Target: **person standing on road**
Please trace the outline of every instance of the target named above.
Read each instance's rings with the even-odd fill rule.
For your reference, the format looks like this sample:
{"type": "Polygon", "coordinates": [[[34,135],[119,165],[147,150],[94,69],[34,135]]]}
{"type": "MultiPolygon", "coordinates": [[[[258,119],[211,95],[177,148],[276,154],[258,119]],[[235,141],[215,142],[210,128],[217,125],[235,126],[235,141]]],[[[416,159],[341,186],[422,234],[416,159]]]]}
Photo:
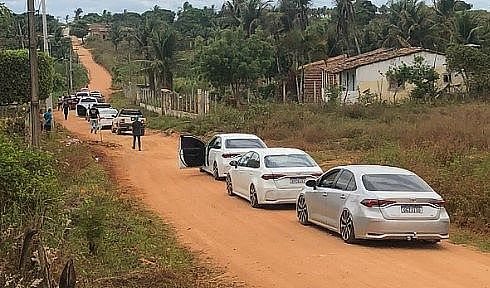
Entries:
{"type": "Polygon", "coordinates": [[[52,110],[50,107],[47,112],[45,112],[43,116],[44,120],[44,127],[45,131],[49,132],[51,131],[52,123],[52,110]]]}
{"type": "Polygon", "coordinates": [[[68,116],[69,110],[69,105],[67,100],[65,100],[67,99],[63,100],[63,104],[62,106],[63,108],[64,118],[66,121],[68,116]]]}
{"type": "Polygon", "coordinates": [[[100,117],[100,115],[98,109],[92,106],[88,111],[90,122],[90,124],[91,128],[90,133],[94,132],[96,135],[98,128],[98,121],[100,117]]]}
{"type": "Polygon", "coordinates": [[[135,149],[136,140],[138,143],[138,150],[141,151],[141,137],[143,130],[143,125],[137,116],[137,118],[133,121],[132,125],[132,129],[133,141],[132,149],[135,149]]]}

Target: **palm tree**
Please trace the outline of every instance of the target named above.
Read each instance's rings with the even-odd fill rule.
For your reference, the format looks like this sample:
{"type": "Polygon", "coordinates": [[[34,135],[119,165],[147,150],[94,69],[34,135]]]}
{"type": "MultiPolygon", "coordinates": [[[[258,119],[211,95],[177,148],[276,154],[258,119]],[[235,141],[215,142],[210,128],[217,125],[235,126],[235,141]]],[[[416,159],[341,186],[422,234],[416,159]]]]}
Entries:
{"type": "Polygon", "coordinates": [[[233,1],[228,1],[223,4],[222,11],[223,16],[228,19],[230,26],[240,26],[247,36],[255,33],[255,29],[257,28],[259,20],[262,18],[266,11],[270,6],[271,0],[264,1],[262,0],[231,0],[233,1]]]}
{"type": "Polygon", "coordinates": [[[346,47],[349,47],[349,40],[350,36],[353,36],[355,42],[357,53],[360,54],[361,52],[358,39],[355,30],[356,23],[355,18],[355,14],[354,5],[352,0],[335,0],[335,7],[337,14],[337,36],[343,35],[343,39],[346,43],[346,47]]]}
{"type": "Polygon", "coordinates": [[[80,18],[80,16],[83,12],[82,8],[77,8],[74,12],[75,16],[75,20],[79,20],[80,18]]]}
{"type": "Polygon", "coordinates": [[[4,3],[0,3],[0,26],[4,27],[3,26],[10,20],[11,14],[10,10],[6,7],[4,3]]]}

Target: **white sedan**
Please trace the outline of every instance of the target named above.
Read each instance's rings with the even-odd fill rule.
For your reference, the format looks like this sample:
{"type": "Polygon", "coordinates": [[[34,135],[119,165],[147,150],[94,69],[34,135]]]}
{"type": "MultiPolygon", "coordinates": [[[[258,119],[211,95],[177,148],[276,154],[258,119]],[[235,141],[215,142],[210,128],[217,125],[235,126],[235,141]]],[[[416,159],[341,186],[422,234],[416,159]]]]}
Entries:
{"type": "Polygon", "coordinates": [[[259,207],[263,204],[276,204],[295,203],[298,195],[303,188],[307,180],[311,179],[315,179],[322,174],[322,170],[312,158],[308,154],[301,150],[288,148],[270,148],[266,149],[260,149],[248,152],[237,160],[231,162],[232,167],[229,172],[226,179],[227,185],[227,191],[229,195],[237,195],[249,200],[251,206],[255,208],[259,207]]]}
{"type": "Polygon", "coordinates": [[[230,162],[234,159],[253,149],[266,148],[266,144],[257,136],[252,134],[233,134],[220,134],[216,135],[206,144],[195,136],[183,135],[180,138],[179,156],[180,162],[180,168],[200,167],[200,169],[213,175],[216,180],[223,179],[227,174],[230,168],[230,162]]]}
{"type": "Polygon", "coordinates": [[[444,200],[429,185],[414,173],[404,169],[386,166],[370,165],[350,165],[332,168],[316,180],[306,181],[306,187],[298,196],[296,207],[298,220],[304,225],[313,223],[339,233],[345,242],[351,243],[358,239],[401,239],[414,240],[418,239],[436,242],[449,237],[449,229],[450,219],[444,207],[444,200]]]}

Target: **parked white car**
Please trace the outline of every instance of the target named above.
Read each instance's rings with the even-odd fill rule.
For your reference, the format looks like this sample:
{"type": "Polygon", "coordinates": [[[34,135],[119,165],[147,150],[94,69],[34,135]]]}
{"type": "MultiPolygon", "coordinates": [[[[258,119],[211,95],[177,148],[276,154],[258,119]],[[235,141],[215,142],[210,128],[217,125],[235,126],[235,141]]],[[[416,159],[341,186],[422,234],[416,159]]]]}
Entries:
{"type": "Polygon", "coordinates": [[[113,121],[116,117],[118,113],[118,110],[114,108],[110,107],[108,108],[97,108],[99,112],[99,118],[100,116],[99,125],[102,130],[106,128],[111,129],[112,127],[113,121]]]}
{"type": "Polygon", "coordinates": [[[306,188],[299,194],[296,205],[297,215],[300,222],[305,225],[313,223],[339,233],[345,242],[352,243],[357,239],[401,239],[414,240],[419,239],[431,242],[436,242],[449,237],[449,230],[450,218],[444,207],[444,200],[428,184],[414,173],[404,169],[386,166],[368,165],[351,165],[332,168],[316,180],[306,181],[306,188]]]}
{"type": "Polygon", "coordinates": [[[322,170],[318,165],[308,154],[301,150],[289,148],[269,148],[265,149],[260,149],[248,152],[238,159],[231,162],[231,168],[226,178],[228,196],[237,195],[248,200],[251,206],[255,208],[259,207],[263,204],[278,204],[295,203],[298,195],[304,187],[307,180],[315,179],[322,174],[322,170]]]}
{"type": "Polygon", "coordinates": [[[81,98],[76,106],[76,110],[77,116],[86,116],[88,110],[91,106],[91,105],[99,103],[97,98],[93,97],[85,97],[81,98]]]}
{"type": "Polygon", "coordinates": [[[180,139],[179,156],[181,168],[200,167],[201,170],[212,174],[216,180],[225,178],[230,168],[230,161],[254,149],[267,148],[266,144],[257,136],[252,134],[217,134],[206,144],[195,136],[182,135],[180,139]]]}

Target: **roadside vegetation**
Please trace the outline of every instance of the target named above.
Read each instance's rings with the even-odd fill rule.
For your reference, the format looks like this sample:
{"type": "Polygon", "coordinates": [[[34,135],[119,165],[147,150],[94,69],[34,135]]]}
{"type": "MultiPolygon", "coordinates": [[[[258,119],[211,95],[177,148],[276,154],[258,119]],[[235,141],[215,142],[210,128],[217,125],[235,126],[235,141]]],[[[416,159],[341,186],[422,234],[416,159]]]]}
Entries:
{"type": "Polygon", "coordinates": [[[231,283],[211,279],[220,273],[203,266],[196,261],[196,256],[178,244],[173,230],[159,219],[140,206],[138,202],[118,187],[109,176],[110,163],[94,146],[82,142],[63,131],[43,137],[42,148],[37,152],[26,147],[22,139],[0,135],[0,287],[7,287],[49,287],[40,279],[52,279],[52,284],[58,283],[62,269],[69,259],[73,259],[77,282],[77,287],[234,287],[231,283]]]}

